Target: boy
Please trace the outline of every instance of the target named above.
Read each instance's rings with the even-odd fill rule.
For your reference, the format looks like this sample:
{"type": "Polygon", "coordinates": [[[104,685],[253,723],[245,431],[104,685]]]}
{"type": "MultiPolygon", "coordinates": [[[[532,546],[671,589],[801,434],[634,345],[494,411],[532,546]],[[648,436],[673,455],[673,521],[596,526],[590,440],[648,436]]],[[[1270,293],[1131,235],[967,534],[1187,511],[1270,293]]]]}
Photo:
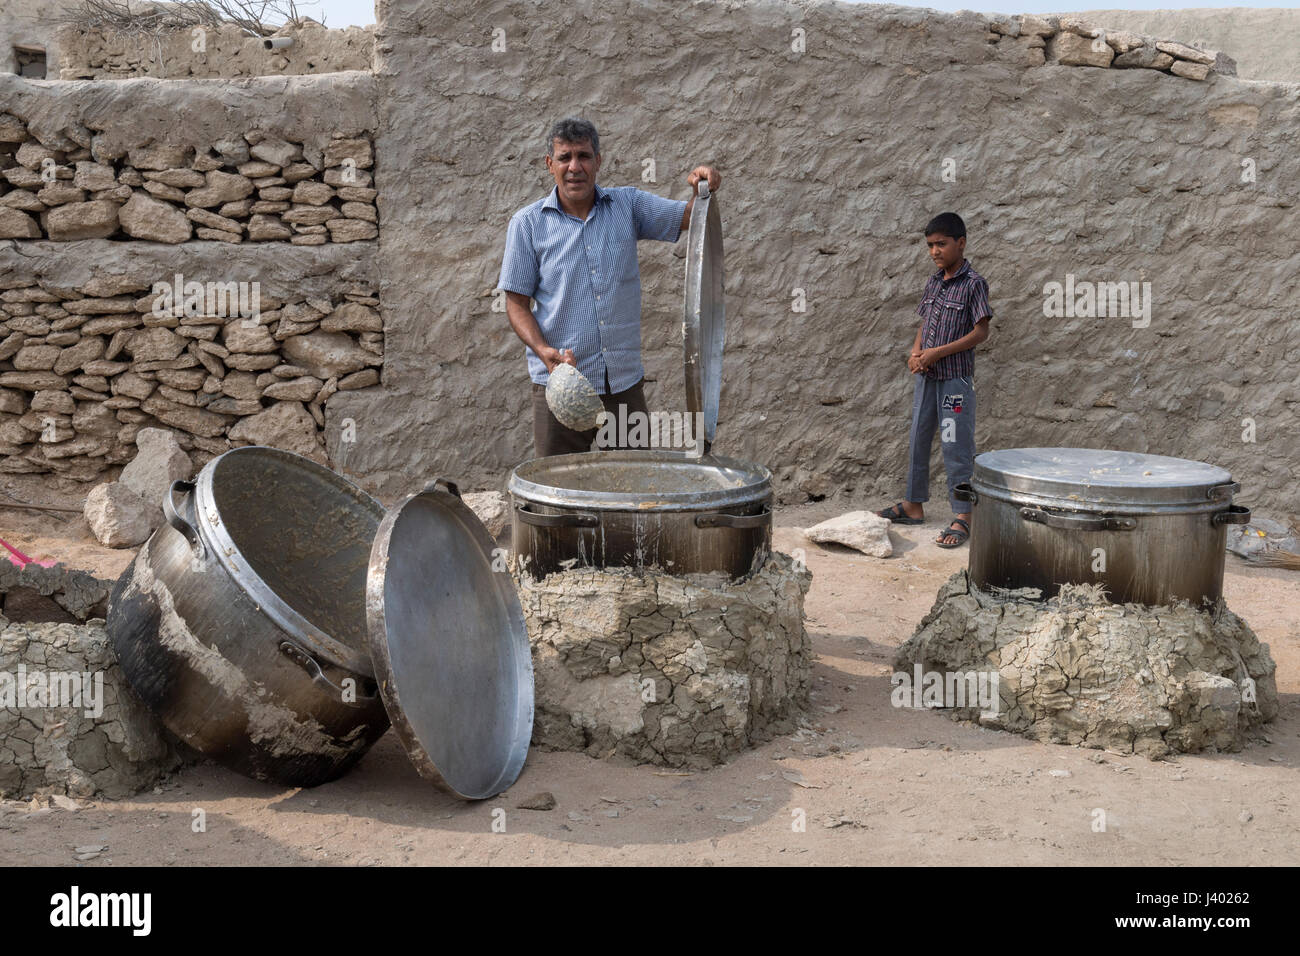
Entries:
{"type": "Polygon", "coordinates": [[[956,548],[968,539],[970,514],[952,494],[956,485],[970,480],[973,470],[975,399],[973,383],[973,349],[988,337],[990,314],[987,283],[965,259],[966,229],[963,220],[955,213],[945,211],[925,226],[925,241],[937,271],[928,278],[917,313],[923,318],[906,363],[915,377],[910,444],[909,474],[905,499],[877,513],[898,524],[923,524],[923,503],[929,499],[929,466],[934,433],[938,425],[950,499],[955,518],[936,540],[940,547],[956,548]]]}

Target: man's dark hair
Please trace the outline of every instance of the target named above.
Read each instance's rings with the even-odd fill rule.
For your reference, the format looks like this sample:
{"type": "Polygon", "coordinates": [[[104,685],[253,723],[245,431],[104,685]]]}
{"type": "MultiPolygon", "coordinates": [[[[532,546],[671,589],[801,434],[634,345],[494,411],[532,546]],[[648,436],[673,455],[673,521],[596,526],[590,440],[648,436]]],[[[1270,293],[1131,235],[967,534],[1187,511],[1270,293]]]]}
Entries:
{"type": "Polygon", "coordinates": [[[966,228],[964,222],[960,216],[952,212],[944,212],[935,217],[925,226],[924,235],[940,234],[955,240],[966,236],[966,228]]]}
{"type": "Polygon", "coordinates": [[[557,139],[563,142],[576,144],[585,141],[590,141],[593,154],[600,155],[598,134],[593,124],[586,120],[575,118],[566,118],[554,124],[547,141],[547,155],[554,157],[554,144],[557,139]]]}

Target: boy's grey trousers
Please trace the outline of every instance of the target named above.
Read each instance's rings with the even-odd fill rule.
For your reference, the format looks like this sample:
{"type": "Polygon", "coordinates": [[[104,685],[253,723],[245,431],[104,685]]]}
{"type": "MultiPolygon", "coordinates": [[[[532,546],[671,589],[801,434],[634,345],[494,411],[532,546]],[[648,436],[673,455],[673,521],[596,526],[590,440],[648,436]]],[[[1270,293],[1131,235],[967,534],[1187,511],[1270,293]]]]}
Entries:
{"type": "Polygon", "coordinates": [[[905,498],[913,502],[929,501],[929,478],[931,454],[934,433],[938,430],[947,480],[950,503],[955,514],[969,512],[970,505],[955,498],[952,493],[957,484],[970,481],[973,469],[975,412],[976,408],[973,379],[959,378],[944,380],[930,378],[922,374],[915,374],[916,379],[913,402],[908,483],[905,498]]]}

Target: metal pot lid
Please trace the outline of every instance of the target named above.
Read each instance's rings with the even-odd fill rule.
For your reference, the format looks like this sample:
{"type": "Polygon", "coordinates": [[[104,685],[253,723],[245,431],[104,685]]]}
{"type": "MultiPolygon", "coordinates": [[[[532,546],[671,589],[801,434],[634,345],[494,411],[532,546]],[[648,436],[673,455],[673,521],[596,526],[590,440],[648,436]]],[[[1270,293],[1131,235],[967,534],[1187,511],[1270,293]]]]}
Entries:
{"type": "Polygon", "coordinates": [[[746,505],[767,499],[771,493],[771,473],[763,466],[733,458],[710,455],[699,458],[684,453],[664,450],[610,450],[538,458],[522,463],[513,470],[507,488],[514,498],[559,508],[640,512],[705,510],[746,505]]]}
{"type": "Polygon", "coordinates": [[[464,799],[485,799],[503,791],[515,782],[524,764],[532,731],[534,698],[531,654],[521,604],[504,562],[494,561],[494,541],[451,482],[437,480],[400,503],[385,516],[372,546],[367,584],[366,611],[370,651],[380,692],[395,731],[420,775],[464,799]]]}
{"type": "Polygon", "coordinates": [[[702,413],[705,437],[711,444],[715,436],[719,409],[725,324],[723,278],[723,249],[719,210],[716,202],[710,195],[707,181],[701,181],[692,211],[688,234],[683,332],[684,336],[685,383],[687,410],[692,413],[702,413]]]}
{"type": "Polygon", "coordinates": [[[974,462],[972,484],[978,492],[996,495],[1001,492],[1041,499],[1052,499],[1068,506],[1075,503],[1082,507],[1131,506],[1194,506],[1229,501],[1238,487],[1227,470],[1206,463],[1150,454],[1100,449],[1064,448],[1023,448],[999,450],[978,455],[974,462]]]}

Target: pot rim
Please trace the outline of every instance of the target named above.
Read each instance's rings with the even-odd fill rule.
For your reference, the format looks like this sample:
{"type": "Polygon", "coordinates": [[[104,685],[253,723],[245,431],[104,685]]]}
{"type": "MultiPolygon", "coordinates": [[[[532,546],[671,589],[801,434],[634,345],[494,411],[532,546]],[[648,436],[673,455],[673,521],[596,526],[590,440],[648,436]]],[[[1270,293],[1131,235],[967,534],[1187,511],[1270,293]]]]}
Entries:
{"type": "Polygon", "coordinates": [[[1091,501],[1051,495],[1014,492],[973,481],[970,485],[977,495],[976,508],[981,500],[994,501],[1015,507],[1037,507],[1089,515],[1111,515],[1161,517],[1195,516],[1201,514],[1209,515],[1229,510],[1231,500],[1210,500],[1194,504],[1174,503],[1161,504],[1145,503],[1136,504],[1113,501],[1091,501]]]}
{"type": "Polygon", "coordinates": [[[231,456],[256,454],[317,472],[336,488],[352,497],[375,514],[378,524],[385,518],[385,510],[379,502],[341,475],[302,456],[268,446],[244,446],[226,452],[209,461],[194,479],[194,512],[196,529],[202,537],[208,553],[229,575],[233,584],[242,590],[273,623],[326,662],[371,679],[375,678],[375,670],[367,648],[354,649],[331,635],[289,605],[254,569],[227,530],[215,500],[214,475],[221,462],[231,456]]]}
{"type": "Polygon", "coordinates": [[[1126,514],[1192,513],[1219,511],[1230,505],[1237,487],[1228,471],[1212,464],[1172,457],[1106,449],[1063,448],[1013,448],[981,453],[974,460],[971,485],[977,494],[1018,504],[1035,504],[1078,511],[1126,514]]]}
{"type": "Polygon", "coordinates": [[[513,468],[507,487],[509,494],[518,501],[560,508],[592,510],[603,512],[662,513],[706,511],[765,503],[771,496],[771,473],[766,467],[739,459],[713,455],[700,458],[681,452],[658,449],[630,449],[590,452],[531,459],[513,468]],[[734,474],[737,485],[704,491],[649,493],[617,491],[593,491],[548,483],[545,479],[561,472],[592,465],[610,467],[622,463],[664,463],[679,467],[729,471],[734,474]]]}

